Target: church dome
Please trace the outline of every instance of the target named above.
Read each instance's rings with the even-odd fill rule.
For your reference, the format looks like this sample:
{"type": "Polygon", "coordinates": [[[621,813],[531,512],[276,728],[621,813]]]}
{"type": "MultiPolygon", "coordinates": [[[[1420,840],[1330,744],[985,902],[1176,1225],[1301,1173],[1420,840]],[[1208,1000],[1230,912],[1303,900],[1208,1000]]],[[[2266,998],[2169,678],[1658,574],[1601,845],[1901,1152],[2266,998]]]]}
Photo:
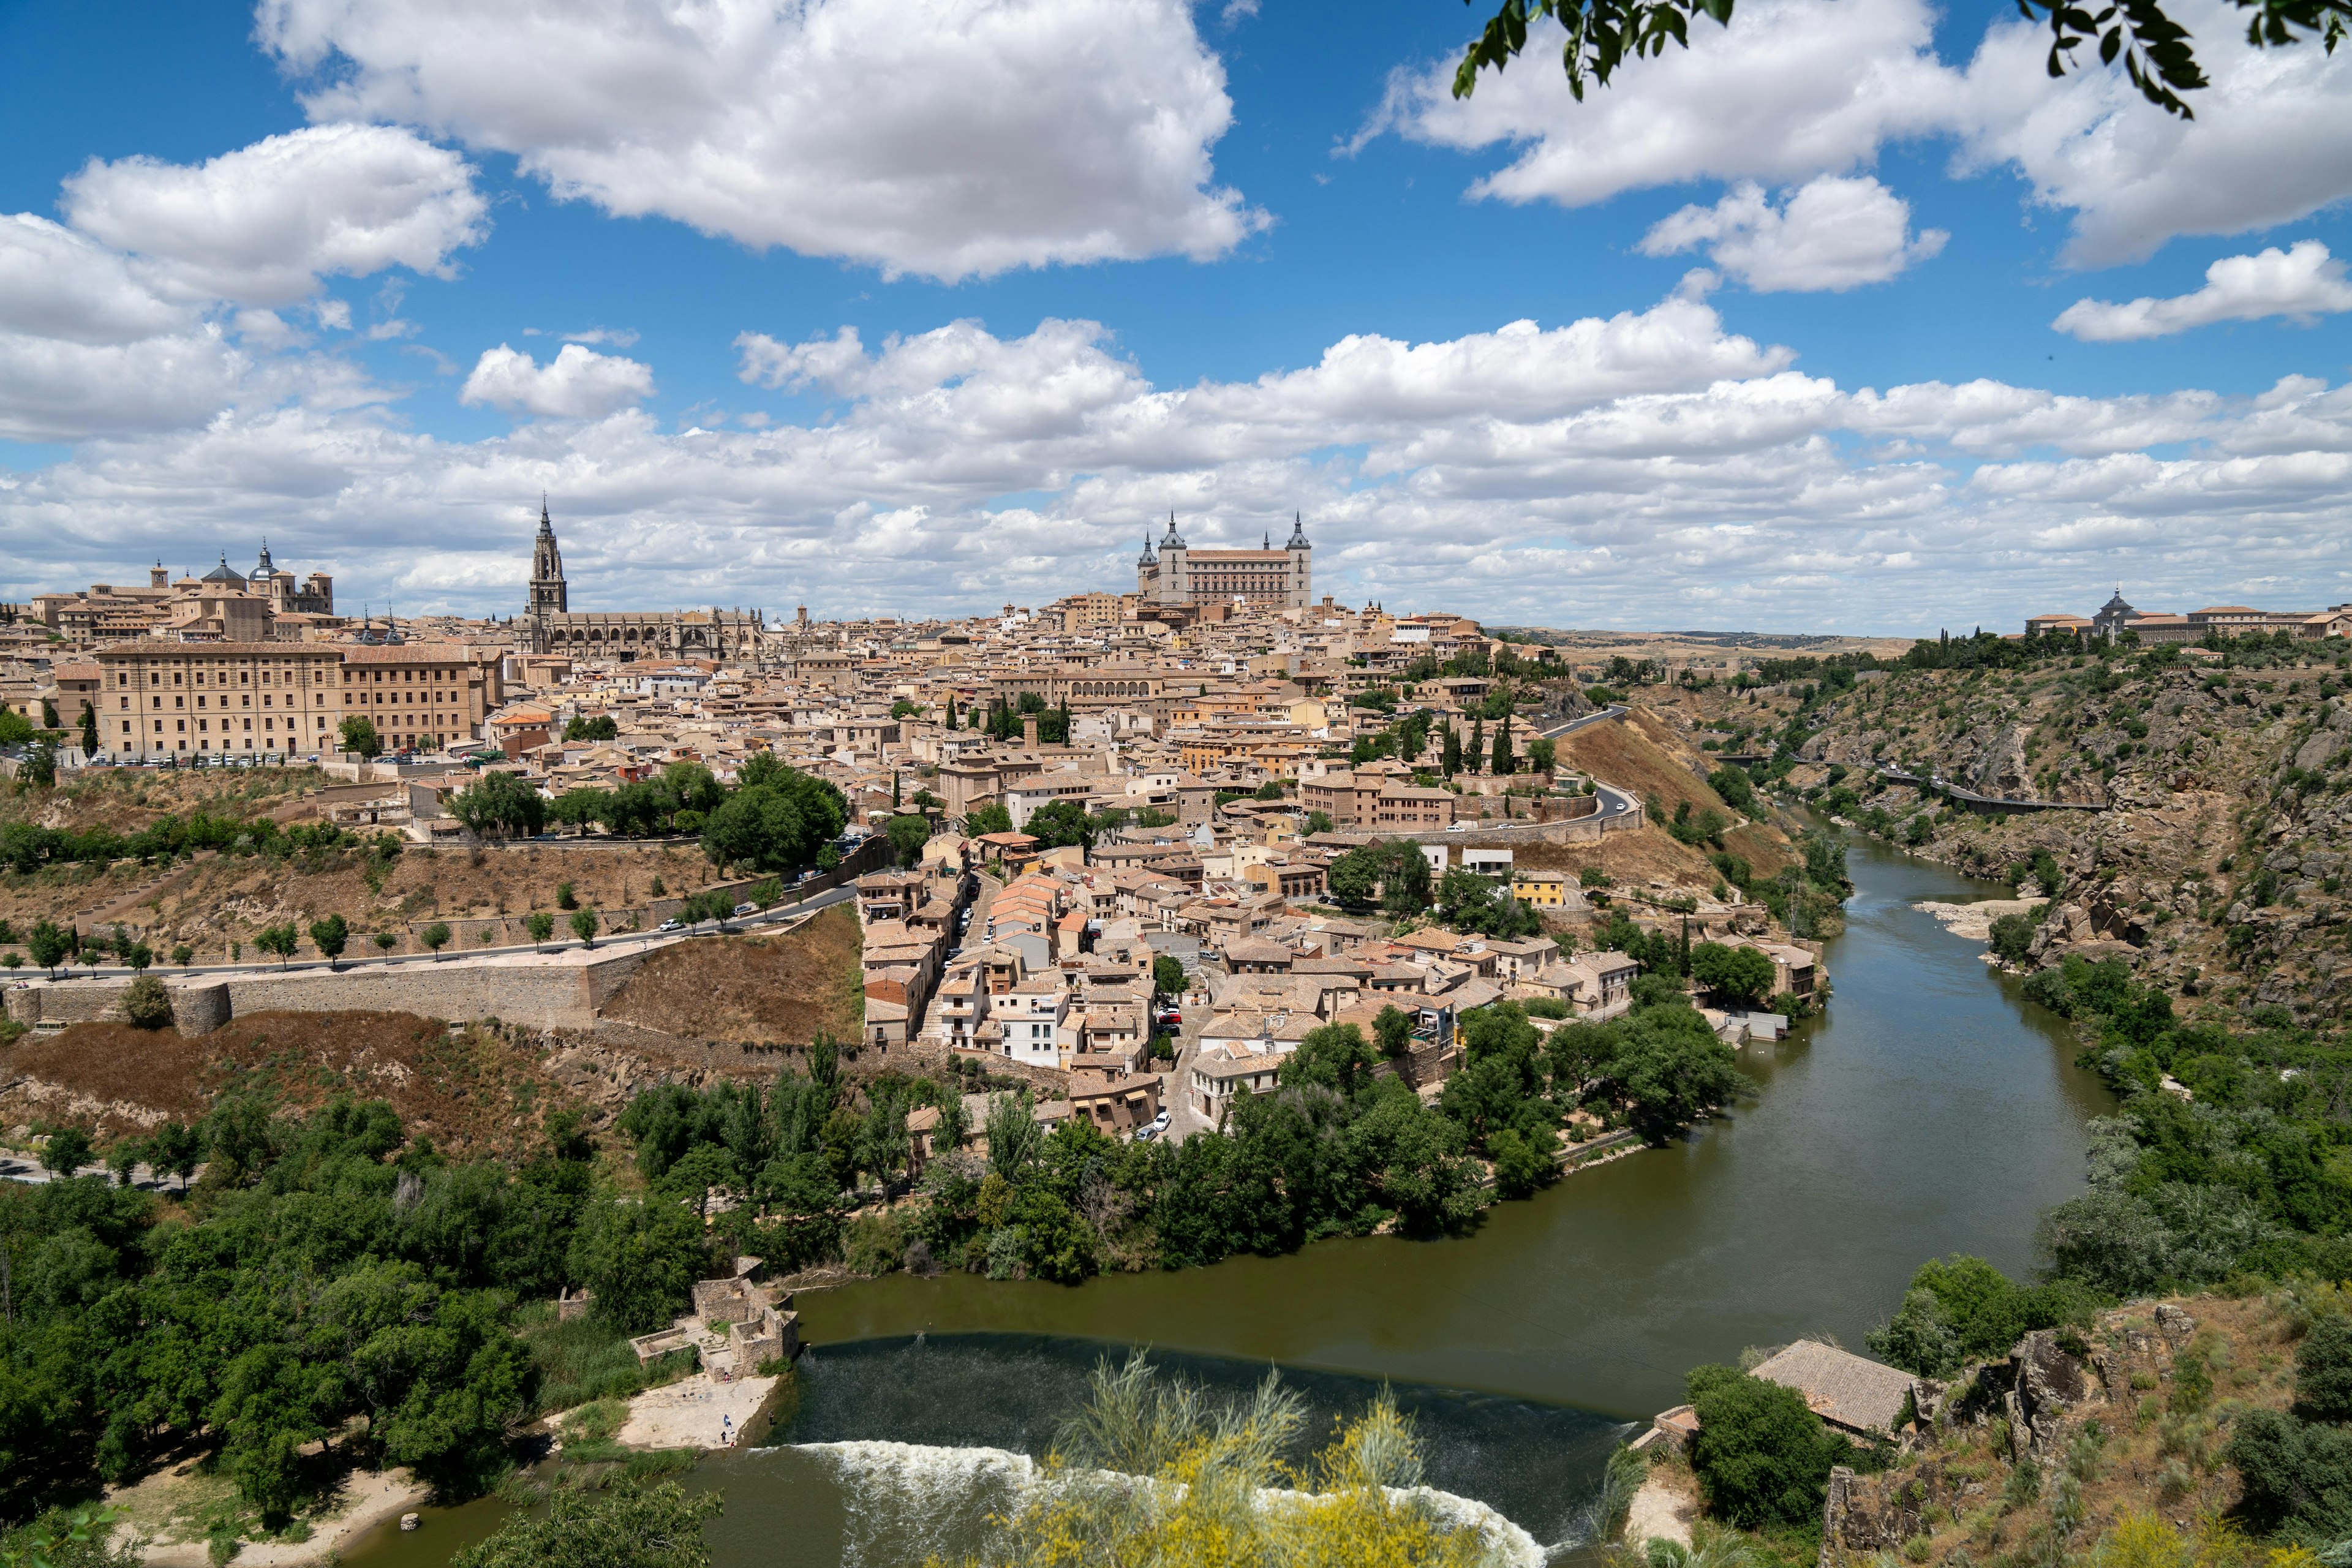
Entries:
{"type": "Polygon", "coordinates": [[[202,576],[200,582],[243,587],[247,581],[245,576],[227,565],[224,552],[217,566],[202,576]]]}

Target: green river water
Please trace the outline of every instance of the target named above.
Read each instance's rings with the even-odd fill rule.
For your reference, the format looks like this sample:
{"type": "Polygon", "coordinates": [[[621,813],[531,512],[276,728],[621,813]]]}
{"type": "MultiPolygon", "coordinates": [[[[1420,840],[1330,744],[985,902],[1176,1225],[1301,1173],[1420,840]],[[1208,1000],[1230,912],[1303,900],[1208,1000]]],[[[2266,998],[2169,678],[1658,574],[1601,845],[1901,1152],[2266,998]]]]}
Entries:
{"type": "MultiPolygon", "coordinates": [[[[800,1298],[804,1354],[795,1400],[763,1449],[706,1461],[693,1481],[724,1488],[729,1506],[710,1536],[724,1568],[849,1563],[883,1568],[954,1546],[1068,1405],[1097,1356],[1145,1343],[1188,1375],[1234,1389],[1278,1365],[1321,1413],[1349,1409],[1385,1381],[1417,1416],[1434,1487],[1492,1505],[1542,1547],[1573,1543],[1597,1466],[1623,1423],[1677,1402],[1687,1367],[1804,1335],[1830,1334],[1855,1349],[1927,1256],[1966,1250],[2021,1274],[2038,1213],[2081,1189],[2085,1121],[2109,1104],[2096,1080],[2073,1068],[2066,1030],[1912,903],[2003,896],[2005,889],[1857,842],[1847,928],[1826,953],[1836,995],[1827,1016],[1741,1056],[1759,1096],[1682,1142],[1580,1173],[1530,1201],[1496,1205],[1473,1236],[1432,1243],[1382,1238],[1320,1243],[1292,1258],[1235,1259],[1207,1269],[1100,1279],[1078,1288],[902,1275],[800,1298]]],[[[381,1534],[345,1555],[352,1568],[425,1568],[496,1526],[503,1507],[488,1501],[428,1513],[420,1532],[381,1534]]]]}

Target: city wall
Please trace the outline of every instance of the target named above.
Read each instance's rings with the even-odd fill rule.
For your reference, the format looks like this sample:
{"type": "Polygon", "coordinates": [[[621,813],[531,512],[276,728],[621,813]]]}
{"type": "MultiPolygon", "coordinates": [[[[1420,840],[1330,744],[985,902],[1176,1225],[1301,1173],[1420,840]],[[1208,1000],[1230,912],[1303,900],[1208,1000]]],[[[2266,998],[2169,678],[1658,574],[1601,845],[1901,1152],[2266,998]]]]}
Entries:
{"type": "MultiPolygon", "coordinates": [[[[540,963],[514,961],[409,963],[390,966],[358,963],[339,972],[289,972],[165,980],[177,1030],[184,1035],[204,1035],[239,1016],[271,1011],[397,1011],[458,1022],[490,1016],[539,1028],[593,1028],[598,1009],[643,963],[650,949],[634,943],[625,951],[560,955],[540,963]]],[[[6,1016],[31,1027],[121,1018],[121,1003],[131,981],[111,978],[21,983],[6,992],[6,1016]]]]}

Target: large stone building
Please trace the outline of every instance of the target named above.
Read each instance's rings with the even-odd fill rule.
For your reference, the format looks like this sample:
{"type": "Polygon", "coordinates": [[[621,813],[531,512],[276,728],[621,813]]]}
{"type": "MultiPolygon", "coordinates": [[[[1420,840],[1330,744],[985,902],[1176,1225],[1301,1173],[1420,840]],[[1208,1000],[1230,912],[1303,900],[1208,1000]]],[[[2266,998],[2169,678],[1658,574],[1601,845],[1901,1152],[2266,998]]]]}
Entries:
{"type": "Polygon", "coordinates": [[[1145,609],[1188,610],[1213,603],[1239,603],[1275,608],[1306,608],[1311,602],[1311,545],[1303,533],[1303,517],[1295,520],[1294,531],[1282,550],[1272,548],[1269,532],[1262,550],[1191,550],[1178,531],[1172,512],[1168,530],[1155,550],[1148,535],[1138,564],[1138,595],[1145,609]]]}
{"type": "Polygon", "coordinates": [[[641,658],[698,658],[756,663],[770,650],[771,634],[761,611],[709,609],[680,612],[572,612],[568,606],[568,587],[550,514],[543,501],[527,595],[526,616],[531,653],[563,654],[578,658],[633,662],[641,658]]]}

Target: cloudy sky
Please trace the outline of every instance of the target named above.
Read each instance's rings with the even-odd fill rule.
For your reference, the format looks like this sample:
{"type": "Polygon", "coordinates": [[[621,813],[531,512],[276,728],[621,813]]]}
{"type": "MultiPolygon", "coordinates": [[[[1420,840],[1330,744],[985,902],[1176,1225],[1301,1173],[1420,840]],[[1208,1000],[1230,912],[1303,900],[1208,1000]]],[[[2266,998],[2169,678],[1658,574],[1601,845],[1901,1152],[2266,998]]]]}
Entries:
{"type": "Polygon", "coordinates": [[[2098,71],[2047,80],[2042,37],[1995,5],[1940,13],[1916,0],[1742,0],[1735,21],[1574,102],[1549,41],[1463,103],[1446,89],[1476,14],[1447,0],[265,0],[253,11],[183,0],[27,0],[0,16],[0,597],[251,559],[265,534],[281,565],[331,571],[352,608],[517,610],[542,491],[562,536],[575,607],[961,612],[1129,584],[1141,533],[1174,509],[1193,544],[1252,542],[1304,512],[1322,593],[1537,625],[1927,633],[2095,605],[2116,583],[2147,608],[2231,602],[2314,608],[2352,598],[2351,50],[2246,50],[2234,11],[2181,0],[2213,84],[2182,124],[2098,71]]]}

